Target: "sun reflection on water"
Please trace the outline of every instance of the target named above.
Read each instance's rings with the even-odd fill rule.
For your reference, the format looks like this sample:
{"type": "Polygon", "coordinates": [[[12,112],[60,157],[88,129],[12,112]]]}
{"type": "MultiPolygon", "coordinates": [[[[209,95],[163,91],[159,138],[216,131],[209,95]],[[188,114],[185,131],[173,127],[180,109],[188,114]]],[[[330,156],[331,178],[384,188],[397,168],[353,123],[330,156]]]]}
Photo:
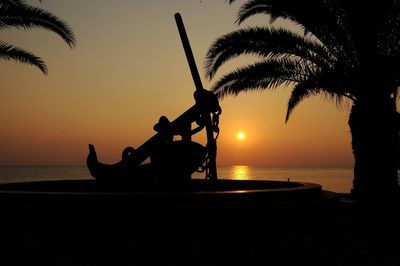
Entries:
{"type": "Polygon", "coordinates": [[[250,171],[248,166],[240,165],[236,165],[238,166],[233,166],[233,179],[238,180],[248,180],[249,178],[249,173],[250,171]]]}

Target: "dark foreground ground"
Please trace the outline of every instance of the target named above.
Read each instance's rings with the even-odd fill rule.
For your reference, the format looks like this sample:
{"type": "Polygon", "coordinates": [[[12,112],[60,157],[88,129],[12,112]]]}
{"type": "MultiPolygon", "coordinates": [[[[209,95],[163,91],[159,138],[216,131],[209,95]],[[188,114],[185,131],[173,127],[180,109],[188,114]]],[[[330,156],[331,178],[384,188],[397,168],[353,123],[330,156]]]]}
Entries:
{"type": "Polygon", "coordinates": [[[400,265],[400,201],[385,201],[357,202],[350,200],[346,196],[324,191],[318,185],[287,182],[217,180],[212,182],[193,180],[188,183],[170,184],[136,183],[130,186],[89,181],[70,181],[38,182],[2,185],[0,193],[0,265],[178,265],[400,265]]]}
{"type": "Polygon", "coordinates": [[[203,265],[400,265],[400,202],[387,201],[367,203],[359,203],[350,201],[343,197],[339,200],[318,206],[274,208],[254,211],[236,210],[224,213],[217,210],[186,214],[159,217],[156,213],[142,217],[128,215],[106,216],[86,215],[72,216],[54,216],[46,210],[39,211],[36,216],[33,212],[29,216],[9,212],[2,215],[0,243],[0,265],[203,265]]]}

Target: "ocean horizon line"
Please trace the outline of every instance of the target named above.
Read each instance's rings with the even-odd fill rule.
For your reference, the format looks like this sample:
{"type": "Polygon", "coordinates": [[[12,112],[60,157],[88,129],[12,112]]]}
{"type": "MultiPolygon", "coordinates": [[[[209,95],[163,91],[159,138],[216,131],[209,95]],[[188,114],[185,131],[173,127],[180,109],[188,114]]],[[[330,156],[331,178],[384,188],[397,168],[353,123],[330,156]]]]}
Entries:
{"type": "MultiPolygon", "coordinates": [[[[259,166],[237,165],[230,165],[228,166],[217,166],[218,179],[250,180],[266,180],[303,182],[321,184],[326,190],[337,192],[349,192],[352,186],[353,176],[353,166],[344,165],[339,165],[328,166],[324,165],[310,166],[259,166]]],[[[0,183],[21,182],[25,182],[61,180],[93,179],[86,165],[0,165],[0,183]]],[[[192,179],[205,178],[204,173],[194,172],[192,175],[192,179]]]]}

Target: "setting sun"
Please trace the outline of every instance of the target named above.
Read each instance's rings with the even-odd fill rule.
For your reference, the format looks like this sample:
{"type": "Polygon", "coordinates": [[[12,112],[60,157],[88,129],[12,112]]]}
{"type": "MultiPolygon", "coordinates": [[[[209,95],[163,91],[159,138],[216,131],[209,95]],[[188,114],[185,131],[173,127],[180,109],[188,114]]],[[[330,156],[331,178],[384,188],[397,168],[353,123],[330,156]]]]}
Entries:
{"type": "Polygon", "coordinates": [[[238,132],[236,136],[238,140],[244,140],[246,137],[245,133],[241,132],[238,132]]]}

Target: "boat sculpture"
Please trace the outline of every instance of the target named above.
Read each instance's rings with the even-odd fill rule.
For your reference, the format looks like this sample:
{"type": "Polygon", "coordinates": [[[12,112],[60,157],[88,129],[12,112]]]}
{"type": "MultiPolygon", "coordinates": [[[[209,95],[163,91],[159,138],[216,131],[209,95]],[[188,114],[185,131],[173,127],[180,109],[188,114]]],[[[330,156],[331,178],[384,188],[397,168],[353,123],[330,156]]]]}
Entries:
{"type": "Polygon", "coordinates": [[[218,122],[221,111],[217,96],[213,93],[204,89],[197,69],[195,61],[181,16],[177,13],[175,19],[194,83],[196,89],[194,93],[195,104],[171,123],[166,116],[161,116],[158,123],[154,125],[154,129],[157,133],[138,148],[128,147],[123,150],[121,161],[115,164],[106,164],[99,162],[94,145],[89,144],[89,153],[87,159],[87,165],[91,175],[99,181],[119,183],[132,182],[146,182],[165,181],[170,182],[190,180],[193,172],[198,171],[205,172],[205,179],[217,180],[216,159],[217,149],[216,142],[219,132],[218,122]],[[192,140],[192,136],[204,129],[206,130],[207,144],[204,146],[192,140]],[[192,130],[192,123],[196,123],[196,127],[192,130]],[[176,136],[180,136],[180,140],[174,140],[176,136]],[[149,159],[150,163],[143,163],[149,159]]]}

